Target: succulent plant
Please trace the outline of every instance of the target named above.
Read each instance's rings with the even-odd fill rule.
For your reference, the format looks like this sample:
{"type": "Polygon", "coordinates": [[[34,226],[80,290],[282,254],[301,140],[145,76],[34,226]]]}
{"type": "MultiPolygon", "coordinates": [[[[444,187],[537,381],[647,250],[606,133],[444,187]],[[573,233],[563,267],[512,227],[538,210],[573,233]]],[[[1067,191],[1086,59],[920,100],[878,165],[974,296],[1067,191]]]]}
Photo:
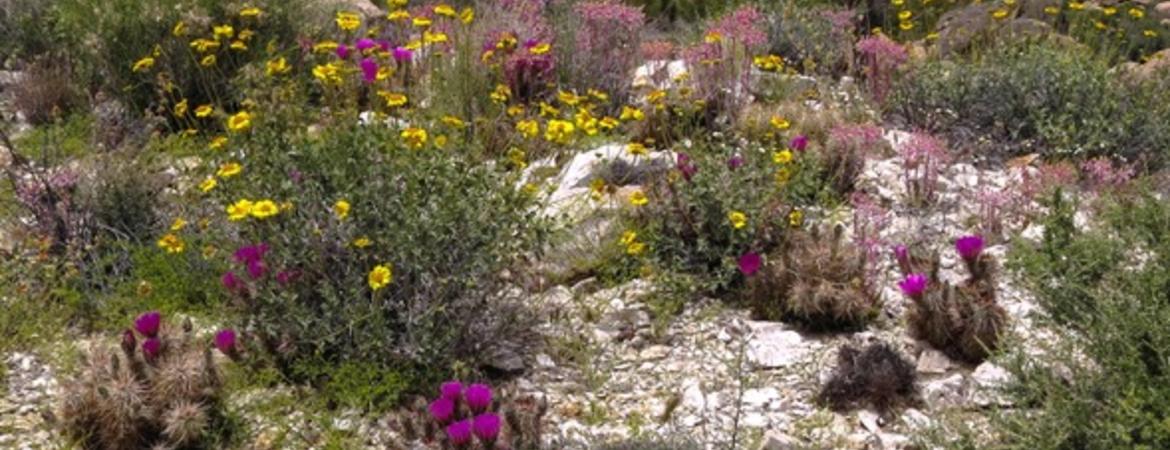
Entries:
{"type": "Polygon", "coordinates": [[[873,292],[867,279],[866,252],[844,241],[843,227],[837,226],[828,234],[817,228],[807,231],[798,230],[792,232],[785,243],[757,275],[749,279],[754,315],[769,320],[792,320],[814,329],[855,329],[863,327],[880,312],[880,297],[873,292]]]}
{"type": "Polygon", "coordinates": [[[537,450],[543,448],[541,423],[548,407],[546,400],[528,396],[515,398],[507,395],[496,396],[487,384],[472,384],[465,387],[461,382],[451,381],[441,384],[438,397],[429,403],[423,398],[417,398],[411,407],[391,415],[390,423],[405,439],[404,448],[414,449],[411,444],[420,444],[426,449],[493,450],[537,450]]]}
{"type": "Polygon", "coordinates": [[[918,403],[915,367],[887,344],[878,342],[860,350],[847,345],[840,348],[838,354],[838,364],[830,379],[818,394],[817,401],[835,410],[840,411],[856,407],[870,405],[884,412],[903,404],[913,404],[918,403]]]}
{"type": "Polygon", "coordinates": [[[912,300],[908,321],[912,333],[955,359],[971,363],[983,362],[998,346],[999,336],[1007,322],[1007,312],[996,302],[995,279],[998,265],[991,256],[983,252],[982,240],[975,236],[967,236],[956,241],[956,249],[964,261],[969,277],[957,286],[944,281],[939,276],[937,253],[929,264],[909,253],[903,271],[921,271],[908,274],[900,284],[904,294],[912,300]]]}
{"type": "Polygon", "coordinates": [[[134,331],[127,329],[122,333],[121,352],[99,345],[82,358],[81,370],[75,379],[65,384],[60,414],[62,430],[88,449],[186,448],[200,445],[214,421],[222,419],[218,408],[221,403],[222,377],[213,356],[210,344],[194,338],[189,321],[177,332],[163,323],[159,314],[154,312],[141,315],[133,327],[145,338],[140,343],[134,331]]]}

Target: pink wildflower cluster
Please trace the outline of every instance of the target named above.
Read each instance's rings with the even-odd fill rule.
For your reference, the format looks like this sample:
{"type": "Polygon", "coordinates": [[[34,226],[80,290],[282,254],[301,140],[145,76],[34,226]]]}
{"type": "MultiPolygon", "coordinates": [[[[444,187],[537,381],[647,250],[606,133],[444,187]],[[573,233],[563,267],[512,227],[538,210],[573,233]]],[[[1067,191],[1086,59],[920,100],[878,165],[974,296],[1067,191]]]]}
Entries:
{"type": "Polygon", "coordinates": [[[1096,192],[1103,190],[1113,189],[1124,186],[1134,176],[1135,172],[1134,166],[1121,163],[1116,164],[1108,158],[1098,157],[1082,163],[1081,170],[1086,179],[1089,189],[1096,192]]]}
{"type": "Polygon", "coordinates": [[[892,83],[892,75],[898,68],[908,60],[908,55],[904,47],[882,35],[876,35],[861,39],[856,45],[856,50],[860,55],[863,64],[868,85],[871,94],[878,103],[883,102],[888,93],[892,83]]]}
{"type": "Polygon", "coordinates": [[[673,42],[661,40],[655,41],[643,42],[640,47],[640,53],[643,60],[650,61],[660,61],[673,59],[676,49],[673,42]]]}
{"type": "Polygon", "coordinates": [[[908,195],[912,203],[919,205],[923,205],[934,200],[937,192],[938,179],[945,166],[950,162],[951,158],[944,142],[928,134],[919,132],[912,135],[907,143],[901,146],[900,155],[903,161],[904,183],[908,195]]]}
{"type": "Polygon", "coordinates": [[[628,78],[638,62],[638,50],[640,50],[641,28],[645,21],[645,16],[639,8],[625,5],[613,0],[580,3],[574,6],[574,11],[578,17],[580,27],[577,31],[574,58],[578,79],[591,83],[591,87],[616,96],[620,99],[624,97],[628,78]]]}
{"type": "Polygon", "coordinates": [[[877,268],[876,263],[882,250],[886,245],[885,241],[881,236],[881,232],[889,226],[892,218],[888,210],[880,205],[864,192],[855,192],[849,197],[854,208],[853,221],[853,242],[865,251],[867,263],[866,272],[866,280],[874,280],[877,275],[877,268]]]}
{"type": "Polygon", "coordinates": [[[472,384],[465,387],[460,381],[450,381],[442,384],[439,397],[429,404],[428,410],[434,422],[445,431],[447,444],[451,447],[461,449],[471,448],[474,436],[482,445],[483,449],[492,449],[499,438],[502,426],[501,417],[492,411],[493,397],[491,388],[484,384],[472,384]]]}
{"type": "Polygon", "coordinates": [[[867,156],[883,144],[883,131],[880,127],[868,124],[845,124],[835,126],[829,131],[828,142],[829,151],[854,153],[860,156],[867,156]]]}
{"type": "Polygon", "coordinates": [[[999,236],[1003,233],[1005,217],[1021,202],[1017,191],[985,187],[976,194],[976,199],[979,209],[980,226],[984,234],[990,236],[999,236]]]}
{"type": "Polygon", "coordinates": [[[767,43],[767,33],[761,28],[761,24],[765,23],[763,16],[754,6],[745,5],[740,7],[711,24],[707,30],[708,36],[716,32],[723,40],[730,40],[740,44],[751,50],[757,50],[767,43]]]}

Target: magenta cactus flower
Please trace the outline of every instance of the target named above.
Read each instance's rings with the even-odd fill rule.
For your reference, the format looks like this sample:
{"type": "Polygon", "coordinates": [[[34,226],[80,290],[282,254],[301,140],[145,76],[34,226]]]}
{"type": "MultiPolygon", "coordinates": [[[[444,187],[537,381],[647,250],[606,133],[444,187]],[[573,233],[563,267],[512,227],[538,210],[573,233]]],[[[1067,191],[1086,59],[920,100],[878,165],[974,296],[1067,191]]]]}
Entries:
{"type": "Polygon", "coordinates": [[[928,283],[927,277],[920,273],[907,275],[898,285],[904,295],[916,300],[921,300],[923,294],[925,293],[928,283]]]}
{"type": "Polygon", "coordinates": [[[392,53],[393,58],[399,63],[405,63],[410,62],[413,57],[413,51],[409,49],[402,47],[396,47],[392,53]]]}
{"type": "Polygon", "coordinates": [[[247,263],[247,270],[250,277],[254,279],[260,279],[266,274],[267,270],[266,265],[261,261],[257,260],[255,261],[251,261],[247,263]]]}
{"type": "Polygon", "coordinates": [[[228,270],[221,278],[221,282],[225,289],[233,292],[241,290],[243,287],[243,282],[232,272],[228,270]]]}
{"type": "Polygon", "coordinates": [[[349,47],[345,44],[339,44],[336,50],[336,54],[339,59],[348,59],[349,53],[349,47]]]}
{"type": "Polygon", "coordinates": [[[463,384],[457,380],[451,380],[453,381],[444,382],[440,387],[441,398],[447,399],[453,402],[457,402],[463,395],[463,384]]]}
{"type": "Polygon", "coordinates": [[[377,80],[378,66],[377,62],[372,58],[364,58],[360,64],[363,75],[363,81],[367,84],[371,84],[377,80]]]}
{"type": "Polygon", "coordinates": [[[148,362],[152,362],[156,360],[161,351],[162,343],[157,337],[150,337],[142,343],[143,355],[148,362]]]}
{"type": "Polygon", "coordinates": [[[377,43],[381,51],[390,52],[392,49],[392,44],[387,40],[378,40],[377,43]]]}
{"type": "Polygon", "coordinates": [[[738,266],[740,271],[746,276],[752,276],[759,270],[762,264],[762,259],[759,253],[749,252],[742,255],[738,260],[738,266]]]}
{"type": "Polygon", "coordinates": [[[807,136],[803,135],[799,135],[790,140],[790,147],[795,150],[799,152],[803,152],[807,149],[808,141],[807,136]]]}
{"type": "Polygon", "coordinates": [[[480,441],[484,443],[486,448],[490,448],[498,437],[501,426],[501,421],[499,415],[492,413],[486,413],[475,417],[472,424],[473,432],[480,441]]]}
{"type": "Polygon", "coordinates": [[[446,432],[449,443],[456,447],[463,447],[470,443],[472,436],[472,421],[469,419],[465,419],[451,424],[446,427],[446,432]]]}
{"type": "Polygon", "coordinates": [[[455,408],[454,402],[446,398],[438,398],[429,405],[429,411],[433,420],[440,425],[448,425],[454,416],[455,408]]]}
{"type": "Polygon", "coordinates": [[[468,406],[473,412],[478,413],[484,412],[491,406],[492,400],[492,393],[490,387],[484,384],[473,384],[468,386],[464,394],[464,398],[468,406]]]}
{"type": "Polygon", "coordinates": [[[151,311],[142,314],[135,319],[134,326],[139,333],[147,337],[152,338],[156,337],[159,331],[161,324],[161,314],[157,311],[151,311]]]}
{"type": "Polygon", "coordinates": [[[984,248],[984,241],[982,237],[978,235],[967,235],[956,240],[955,245],[956,250],[962,259],[969,263],[976,261],[981,254],[984,248]]]}
{"type": "Polygon", "coordinates": [[[365,51],[375,47],[378,44],[372,39],[367,38],[363,38],[356,41],[355,46],[356,49],[361,52],[365,52],[365,51]]]}
{"type": "Polygon", "coordinates": [[[260,243],[255,245],[242,247],[237,250],[234,254],[234,260],[238,263],[243,264],[247,264],[254,261],[259,261],[263,259],[269,249],[268,245],[264,243],[260,243]]]}
{"type": "Polygon", "coordinates": [[[217,332],[214,337],[214,346],[225,355],[232,356],[236,350],[237,340],[237,335],[235,329],[227,328],[217,332]]]}
{"type": "Polygon", "coordinates": [[[911,270],[910,265],[910,258],[907,246],[900,244],[895,246],[893,250],[895,258],[899,268],[903,273],[907,273],[911,270]]]}

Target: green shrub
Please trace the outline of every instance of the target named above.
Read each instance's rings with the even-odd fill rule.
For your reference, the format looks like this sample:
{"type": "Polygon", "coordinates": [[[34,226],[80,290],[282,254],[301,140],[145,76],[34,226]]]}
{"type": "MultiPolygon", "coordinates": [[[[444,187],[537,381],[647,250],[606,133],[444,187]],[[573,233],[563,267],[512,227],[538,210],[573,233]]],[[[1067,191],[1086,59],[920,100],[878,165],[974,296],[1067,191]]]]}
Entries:
{"type": "MultiPolygon", "coordinates": [[[[1166,426],[1170,411],[1170,374],[1166,369],[1170,335],[1165,325],[1170,318],[1170,237],[1170,207],[1153,195],[1145,194],[1130,198],[1114,198],[1098,229],[1067,233],[1068,247],[1049,247],[1048,242],[1030,250],[1055,252],[1056,257],[1067,260],[1063,268],[1067,273],[1092,272],[1097,281],[1081,285],[1075,277],[1047,278],[1029,274],[1033,282],[1075,291],[1080,295],[1066,296],[1055,290],[1037,291],[1038,299],[1050,313],[1062,313],[1077,332],[1063,333],[1060,343],[1043,359],[1021,355],[1010,364],[1016,382],[1012,388],[1015,403],[1033,406],[1028,415],[1005,414],[997,418],[1007,448],[1164,448],[1170,445],[1170,429],[1166,426]],[[1117,248],[1132,251],[1126,257],[1098,260],[1086,256],[1086,248],[1104,248],[1106,242],[1117,248]]],[[[1037,253],[1021,253],[1023,259],[1035,258],[1037,253]]]]}
{"type": "Polygon", "coordinates": [[[839,76],[850,72],[853,64],[853,42],[852,27],[844,28],[830,20],[828,14],[835,14],[845,18],[849,13],[838,13],[826,8],[809,8],[790,0],[776,3],[767,13],[769,37],[769,53],[781,56],[790,64],[804,73],[833,76],[839,76]]]}
{"type": "MultiPolygon", "coordinates": [[[[643,244],[659,266],[671,270],[704,275],[708,282],[706,290],[725,290],[737,277],[737,258],[749,252],[766,253],[775,248],[789,228],[803,223],[802,207],[810,203],[822,189],[815,164],[801,152],[773,152],[745,151],[741,154],[719,144],[702,144],[693,153],[679,154],[677,167],[668,174],[651,180],[645,189],[646,205],[632,207],[630,215],[632,242],[621,242],[634,255],[638,255],[637,244],[643,244]],[[785,162],[778,164],[776,158],[785,162]]],[[[621,198],[621,202],[632,203],[632,198],[621,198]]]]}
{"type": "MultiPolygon", "coordinates": [[[[409,149],[395,128],[350,126],[326,131],[315,137],[289,135],[283,127],[257,128],[240,142],[248,156],[239,175],[220,174],[218,186],[206,195],[211,217],[191,216],[190,221],[209,219],[208,236],[222,236],[219,259],[230,268],[222,282],[246,321],[243,327],[290,378],[337,385],[338,375],[330,367],[350,367],[369,374],[377,368],[399,374],[398,384],[413,388],[441,378],[460,367],[477,371],[496,351],[518,345],[527,331],[527,320],[515,299],[506,295],[510,277],[518,273],[518,260],[541,246],[545,233],[529,195],[513,186],[502,172],[464,159],[459,149],[409,149]],[[237,220],[226,220],[224,208],[246,198],[256,202],[237,220]]],[[[382,402],[396,394],[388,390],[366,399],[343,398],[347,403],[382,402]]]]}
{"type": "Polygon", "coordinates": [[[984,53],[952,60],[929,60],[916,67],[897,83],[885,109],[896,121],[913,128],[921,128],[961,142],[972,142],[979,151],[996,156],[1011,156],[1033,152],[1056,157],[1081,157],[1112,156],[1158,164],[1164,162],[1164,149],[1170,145],[1170,111],[1160,81],[1126,81],[1111,73],[1107,64],[1089,55],[1046,42],[998,45],[984,53]]]}

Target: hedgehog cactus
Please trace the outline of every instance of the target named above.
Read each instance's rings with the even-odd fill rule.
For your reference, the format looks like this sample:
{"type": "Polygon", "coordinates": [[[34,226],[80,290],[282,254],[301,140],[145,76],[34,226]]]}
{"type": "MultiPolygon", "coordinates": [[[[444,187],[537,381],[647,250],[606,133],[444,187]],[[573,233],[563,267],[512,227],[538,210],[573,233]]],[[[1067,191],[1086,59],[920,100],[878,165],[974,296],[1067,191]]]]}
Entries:
{"type": "Polygon", "coordinates": [[[182,331],[175,336],[156,312],[141,315],[134,328],[141,334],[141,339],[129,328],[122,335],[120,353],[105,347],[96,347],[82,362],[82,369],[76,379],[66,385],[60,415],[64,431],[78,440],[85,448],[98,449],[179,448],[199,445],[217,415],[222,385],[219,370],[211,354],[211,347],[193,339],[190,324],[184,324],[182,331]]]}
{"type": "MultiPolygon", "coordinates": [[[[995,280],[997,262],[989,255],[982,252],[982,240],[975,236],[960,238],[955,248],[964,261],[969,276],[957,287],[940,279],[937,253],[927,268],[924,260],[915,258],[911,252],[908,264],[898,264],[911,270],[928,271],[926,288],[920,293],[903,292],[913,301],[908,320],[911,330],[917,337],[928,342],[953,358],[972,363],[983,362],[998,346],[1000,334],[1006,324],[1008,313],[996,303],[995,280]]],[[[913,273],[905,275],[904,283],[921,274],[913,273]]]]}
{"type": "Polygon", "coordinates": [[[866,251],[844,241],[842,227],[838,226],[829,234],[815,228],[811,231],[793,231],[773,263],[766,266],[760,275],[749,280],[755,315],[768,320],[794,320],[816,329],[851,329],[863,327],[880,312],[880,297],[875,294],[868,279],[866,251]]]}
{"type": "Polygon", "coordinates": [[[416,399],[412,407],[394,414],[390,420],[407,442],[422,444],[422,448],[449,450],[536,450],[542,448],[541,422],[547,410],[547,402],[530,397],[514,398],[495,398],[490,387],[483,384],[472,384],[465,388],[461,383],[453,381],[442,384],[438,397],[429,402],[421,398],[416,399]]]}

